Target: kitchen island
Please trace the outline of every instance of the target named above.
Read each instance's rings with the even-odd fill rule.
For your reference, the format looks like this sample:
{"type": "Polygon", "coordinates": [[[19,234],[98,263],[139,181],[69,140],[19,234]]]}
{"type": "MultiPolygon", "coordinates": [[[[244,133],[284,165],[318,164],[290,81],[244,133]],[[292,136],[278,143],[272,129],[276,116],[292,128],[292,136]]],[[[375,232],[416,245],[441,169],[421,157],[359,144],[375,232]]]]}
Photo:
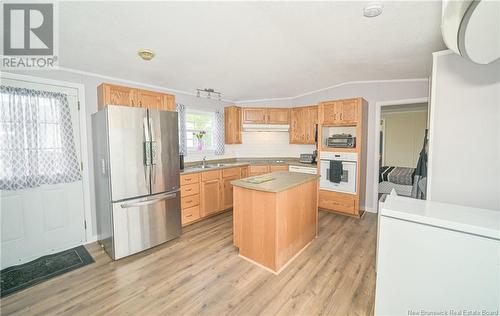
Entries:
{"type": "Polygon", "coordinates": [[[276,274],[280,272],[296,257],[302,252],[316,236],[317,232],[318,206],[318,175],[280,171],[253,177],[232,181],[233,188],[233,211],[234,245],[239,248],[240,256],[276,274]]]}

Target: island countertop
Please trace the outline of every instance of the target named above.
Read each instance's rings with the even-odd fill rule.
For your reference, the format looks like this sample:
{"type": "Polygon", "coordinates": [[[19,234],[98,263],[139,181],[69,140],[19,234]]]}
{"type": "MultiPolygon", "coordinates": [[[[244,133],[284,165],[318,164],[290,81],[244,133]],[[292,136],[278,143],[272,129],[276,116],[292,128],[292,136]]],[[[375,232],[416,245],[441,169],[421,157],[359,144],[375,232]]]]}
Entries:
{"type": "Polygon", "coordinates": [[[278,192],[284,191],[302,184],[319,178],[319,175],[282,171],[278,171],[262,175],[232,181],[231,184],[234,186],[260,191],[277,193],[278,192]],[[261,181],[264,182],[257,183],[261,181]]]}

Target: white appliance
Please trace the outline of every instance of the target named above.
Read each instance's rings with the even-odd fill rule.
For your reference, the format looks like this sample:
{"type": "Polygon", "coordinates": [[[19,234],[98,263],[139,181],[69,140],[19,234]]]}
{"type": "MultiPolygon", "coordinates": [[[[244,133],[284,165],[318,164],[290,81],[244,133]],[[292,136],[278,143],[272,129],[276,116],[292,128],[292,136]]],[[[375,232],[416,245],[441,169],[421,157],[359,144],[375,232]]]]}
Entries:
{"type": "Polygon", "coordinates": [[[340,192],[347,193],[356,194],[357,163],[357,153],[324,152],[321,152],[320,157],[320,189],[340,192]],[[342,162],[342,173],[340,182],[336,183],[330,180],[330,161],[335,160],[342,162]]]}
{"type": "Polygon", "coordinates": [[[243,124],[242,127],[244,132],[289,132],[289,125],[287,124],[243,124]]]}
{"type": "Polygon", "coordinates": [[[305,173],[310,174],[317,174],[317,168],[315,167],[302,166],[290,165],[289,168],[289,172],[305,173]]]}
{"type": "Polygon", "coordinates": [[[377,262],[375,308],[375,315],[418,315],[410,312],[433,312],[440,315],[497,315],[500,305],[500,212],[496,211],[389,195],[384,203],[380,203],[377,250],[377,262]],[[456,314],[450,313],[452,309],[456,314]]]}

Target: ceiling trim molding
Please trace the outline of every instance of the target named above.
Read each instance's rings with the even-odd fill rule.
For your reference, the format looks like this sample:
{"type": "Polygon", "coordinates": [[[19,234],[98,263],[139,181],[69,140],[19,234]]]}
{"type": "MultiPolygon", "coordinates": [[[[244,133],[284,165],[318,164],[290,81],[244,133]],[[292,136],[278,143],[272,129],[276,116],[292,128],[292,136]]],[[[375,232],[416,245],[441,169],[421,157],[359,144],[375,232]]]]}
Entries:
{"type": "MultiPolygon", "coordinates": [[[[284,101],[291,101],[301,97],[311,95],[335,88],[347,85],[356,84],[381,83],[402,82],[424,82],[430,80],[427,78],[412,78],[408,79],[399,79],[377,80],[348,81],[327,87],[300,94],[292,97],[270,98],[247,100],[231,100],[222,98],[221,101],[238,104],[261,102],[284,101]]],[[[183,94],[196,97],[196,93],[187,92],[182,90],[172,89],[160,86],[129,80],[101,74],[64,67],[58,67],[57,70],[104,79],[117,82],[149,88],[166,92],[183,94]]]]}
{"type": "MultiPolygon", "coordinates": [[[[59,67],[55,70],[58,70],[76,74],[89,76],[122,83],[127,84],[144,87],[145,88],[149,88],[162,91],[164,92],[177,93],[196,97],[196,93],[193,93],[181,90],[167,88],[165,87],[139,82],[106,75],[85,71],[64,67],[59,67]]],[[[234,100],[223,99],[219,100],[230,103],[234,103],[234,100]]]]}
{"type": "Polygon", "coordinates": [[[327,87],[290,97],[276,98],[261,99],[251,100],[247,100],[233,101],[240,104],[243,103],[261,102],[280,101],[290,101],[302,97],[314,94],[335,88],[347,85],[356,84],[380,83],[401,82],[424,82],[428,81],[428,78],[413,78],[409,79],[398,79],[376,80],[370,80],[352,81],[348,81],[327,87]]]}

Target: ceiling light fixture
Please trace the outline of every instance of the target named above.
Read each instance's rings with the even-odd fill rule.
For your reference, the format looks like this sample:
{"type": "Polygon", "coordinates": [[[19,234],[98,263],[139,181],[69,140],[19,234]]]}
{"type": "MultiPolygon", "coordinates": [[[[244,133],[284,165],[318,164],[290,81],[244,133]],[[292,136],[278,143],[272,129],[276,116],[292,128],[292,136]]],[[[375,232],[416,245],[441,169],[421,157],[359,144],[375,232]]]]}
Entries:
{"type": "Polygon", "coordinates": [[[379,16],[383,11],[383,7],[381,3],[377,2],[373,2],[368,4],[363,8],[363,15],[366,17],[370,18],[379,16]]]}
{"type": "Polygon", "coordinates": [[[209,99],[213,98],[212,97],[212,95],[216,95],[219,101],[221,100],[221,97],[222,93],[214,90],[215,89],[210,88],[206,88],[202,89],[201,88],[197,89],[197,93],[196,96],[200,98],[201,94],[205,94],[203,96],[209,99]]]}
{"type": "Polygon", "coordinates": [[[144,60],[149,61],[155,56],[155,53],[153,51],[145,49],[141,49],[138,51],[138,55],[144,60]]]}

